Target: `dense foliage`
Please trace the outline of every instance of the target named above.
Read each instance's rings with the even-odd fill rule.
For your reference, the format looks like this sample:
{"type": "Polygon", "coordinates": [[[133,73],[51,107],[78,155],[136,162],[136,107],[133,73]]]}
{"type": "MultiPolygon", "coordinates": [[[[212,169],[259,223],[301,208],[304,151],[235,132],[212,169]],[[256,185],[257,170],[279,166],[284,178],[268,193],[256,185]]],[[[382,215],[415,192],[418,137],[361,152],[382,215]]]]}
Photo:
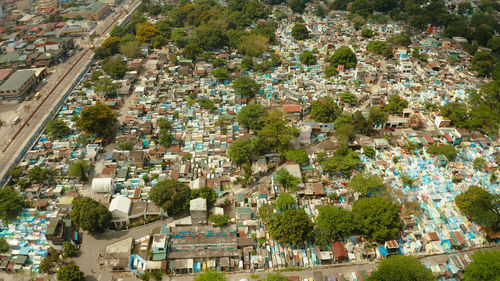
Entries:
{"type": "Polygon", "coordinates": [[[421,263],[416,257],[408,256],[392,256],[382,260],[378,266],[376,270],[373,271],[367,280],[370,281],[430,281],[435,280],[434,276],[431,270],[421,263]]]}
{"type": "Polygon", "coordinates": [[[399,213],[399,206],[395,204],[388,198],[376,197],[370,197],[368,198],[364,198],[354,202],[352,210],[354,216],[354,220],[357,224],[357,229],[368,239],[382,243],[388,240],[396,238],[399,234],[401,223],[399,213]]]}
{"type": "Polygon", "coordinates": [[[332,243],[337,240],[342,240],[342,238],[352,234],[355,230],[355,226],[353,222],[353,215],[350,211],[333,206],[329,205],[319,207],[319,214],[315,228],[315,234],[316,244],[324,246],[328,245],[332,243]]]}
{"type": "Polygon", "coordinates": [[[359,192],[365,195],[371,196],[372,195],[378,195],[386,191],[386,187],[381,177],[377,175],[367,174],[355,174],[351,179],[347,186],[349,188],[359,192]]]}
{"type": "Polygon", "coordinates": [[[455,197],[455,202],[458,208],[470,219],[480,225],[487,230],[492,230],[496,231],[500,230],[500,198],[498,195],[492,194],[480,187],[472,185],[466,191],[455,197]]]}
{"type": "Polygon", "coordinates": [[[13,189],[8,187],[0,188],[0,219],[6,220],[15,218],[24,206],[24,201],[17,191],[13,189]]]}
{"type": "Polygon", "coordinates": [[[57,280],[60,281],[81,281],[85,280],[85,278],[84,273],[80,270],[79,266],[72,264],[67,264],[69,265],[62,266],[57,273],[57,280]]]}
{"type": "Polygon", "coordinates": [[[76,124],[79,128],[88,132],[96,134],[100,136],[105,136],[109,135],[116,122],[116,117],[110,107],[104,104],[98,103],[98,104],[84,108],[81,112],[76,124]]]}
{"type": "Polygon", "coordinates": [[[269,224],[269,231],[271,235],[274,239],[279,240],[286,244],[299,245],[307,239],[311,233],[313,229],[313,225],[312,223],[303,209],[293,210],[292,208],[278,214],[272,218],[269,224]]]}
{"type": "Polygon", "coordinates": [[[500,250],[478,250],[473,253],[471,257],[473,261],[465,268],[464,276],[466,281],[489,280],[500,280],[500,250]]]}
{"type": "Polygon", "coordinates": [[[153,186],[149,194],[149,199],[155,203],[158,206],[162,207],[164,211],[166,211],[169,216],[173,216],[188,210],[189,205],[189,201],[191,197],[191,192],[189,186],[176,180],[167,179],[159,182],[153,186]]]}
{"type": "Polygon", "coordinates": [[[89,197],[84,197],[73,200],[73,207],[71,212],[70,217],[74,224],[85,230],[93,232],[98,232],[106,230],[110,226],[111,222],[112,216],[108,209],[103,205],[97,201],[89,197]]]}

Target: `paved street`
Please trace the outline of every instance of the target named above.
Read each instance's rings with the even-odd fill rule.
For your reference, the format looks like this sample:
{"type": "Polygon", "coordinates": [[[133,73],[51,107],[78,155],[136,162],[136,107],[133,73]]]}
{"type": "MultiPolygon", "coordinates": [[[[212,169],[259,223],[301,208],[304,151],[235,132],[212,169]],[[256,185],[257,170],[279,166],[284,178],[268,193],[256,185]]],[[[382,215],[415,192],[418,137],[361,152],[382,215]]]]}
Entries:
{"type": "MultiPolygon", "coordinates": [[[[30,111],[32,115],[25,111],[20,113],[21,121],[18,125],[12,128],[10,134],[2,140],[0,155],[0,178],[7,174],[9,169],[28,142],[47,117],[50,112],[57,104],[65,93],[93,56],[93,51],[86,48],[82,51],[78,52],[69,59],[65,64],[58,66],[55,72],[48,79],[48,83],[42,90],[42,97],[37,101],[32,101],[30,111]],[[14,139],[11,138],[14,134],[14,139]]],[[[107,17],[96,29],[104,34],[94,40],[94,44],[98,46],[104,41],[113,25],[117,24],[119,20],[125,17],[125,12],[121,7],[116,9],[118,12],[107,17]]],[[[128,12],[132,11],[139,5],[140,1],[135,1],[132,3],[124,5],[128,12]]]]}

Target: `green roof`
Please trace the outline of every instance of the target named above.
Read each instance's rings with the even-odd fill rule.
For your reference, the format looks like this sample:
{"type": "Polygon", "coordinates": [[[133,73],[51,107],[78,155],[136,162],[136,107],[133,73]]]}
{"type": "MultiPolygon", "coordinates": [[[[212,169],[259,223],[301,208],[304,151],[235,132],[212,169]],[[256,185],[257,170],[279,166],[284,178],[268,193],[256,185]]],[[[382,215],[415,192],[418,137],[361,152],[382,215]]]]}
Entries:
{"type": "Polygon", "coordinates": [[[14,52],[10,52],[0,57],[0,63],[10,63],[16,61],[18,61],[20,56],[18,52],[16,51],[12,51],[14,52]]]}
{"type": "Polygon", "coordinates": [[[34,77],[36,71],[32,70],[19,70],[13,74],[1,85],[0,86],[0,91],[5,90],[16,90],[18,89],[32,77],[34,77]]]}
{"type": "Polygon", "coordinates": [[[238,207],[237,209],[237,213],[240,214],[252,214],[252,209],[248,207],[238,207]]]}

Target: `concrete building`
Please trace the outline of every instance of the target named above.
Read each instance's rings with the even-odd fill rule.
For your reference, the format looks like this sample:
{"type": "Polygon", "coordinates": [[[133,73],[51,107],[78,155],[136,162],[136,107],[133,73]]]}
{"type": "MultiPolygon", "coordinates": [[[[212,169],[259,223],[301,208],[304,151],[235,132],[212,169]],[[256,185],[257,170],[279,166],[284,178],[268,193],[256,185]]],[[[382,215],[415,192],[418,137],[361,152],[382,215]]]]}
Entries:
{"type": "Polygon", "coordinates": [[[0,87],[0,103],[19,103],[23,101],[28,93],[34,88],[36,84],[36,80],[35,71],[31,70],[19,70],[11,75],[0,87]]]}
{"type": "Polygon", "coordinates": [[[193,225],[197,225],[206,224],[207,222],[207,203],[205,198],[197,198],[190,201],[190,212],[192,220],[193,225]]]}
{"type": "Polygon", "coordinates": [[[43,9],[56,8],[58,7],[58,0],[39,0],[38,3],[38,5],[39,9],[43,9]]]}
{"type": "Polygon", "coordinates": [[[78,15],[82,16],[85,20],[96,21],[103,19],[109,10],[109,5],[98,1],[96,1],[86,6],[72,7],[65,9],[63,13],[64,16],[72,18],[78,15]]]}
{"type": "Polygon", "coordinates": [[[103,257],[103,262],[105,267],[110,271],[122,271],[127,269],[129,263],[131,252],[133,245],[133,239],[134,238],[130,237],[125,239],[106,246],[103,257]]]}
{"type": "Polygon", "coordinates": [[[130,224],[129,215],[131,208],[132,203],[130,199],[126,197],[119,195],[112,199],[108,209],[111,213],[112,215],[112,223],[114,223],[116,228],[119,229],[123,226],[130,224]]]}

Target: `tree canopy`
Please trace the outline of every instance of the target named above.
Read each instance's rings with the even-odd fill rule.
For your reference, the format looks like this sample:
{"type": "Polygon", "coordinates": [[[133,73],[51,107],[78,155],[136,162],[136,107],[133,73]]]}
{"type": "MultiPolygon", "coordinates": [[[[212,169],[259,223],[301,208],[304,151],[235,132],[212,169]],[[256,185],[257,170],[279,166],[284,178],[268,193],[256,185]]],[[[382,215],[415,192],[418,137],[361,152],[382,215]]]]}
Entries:
{"type": "Polygon", "coordinates": [[[259,154],[274,152],[280,153],[280,155],[284,155],[290,148],[290,141],[299,134],[297,128],[290,126],[288,120],[281,111],[273,110],[263,117],[261,118],[264,125],[261,129],[257,131],[256,150],[259,154]]]}
{"type": "Polygon", "coordinates": [[[24,202],[22,198],[17,191],[9,187],[5,187],[0,189],[0,219],[6,220],[10,219],[15,218],[24,206],[24,202]]]}
{"type": "Polygon", "coordinates": [[[493,280],[500,280],[500,250],[476,250],[471,256],[473,261],[465,268],[464,279],[466,281],[493,280]]]}
{"type": "Polygon", "coordinates": [[[57,275],[57,280],[60,281],[84,281],[85,279],[84,273],[80,270],[79,266],[78,266],[74,264],[69,264],[64,266],[63,266],[58,270],[57,275]]]}
{"type": "Polygon", "coordinates": [[[242,108],[240,112],[238,113],[237,118],[238,123],[249,130],[259,130],[263,127],[263,123],[262,119],[267,113],[266,109],[262,105],[258,104],[249,104],[242,108]]]}
{"type": "Polygon", "coordinates": [[[200,188],[191,190],[191,199],[202,198],[206,199],[207,205],[207,209],[211,209],[214,205],[216,201],[217,197],[217,195],[214,189],[205,186],[205,187],[200,188]]]}
{"type": "Polygon", "coordinates": [[[363,198],[355,202],[352,209],[354,220],[357,224],[358,231],[364,235],[368,239],[382,243],[387,240],[393,239],[398,236],[401,226],[401,221],[399,213],[399,206],[395,204],[388,198],[376,197],[371,197],[367,198],[363,198]]]}
{"type": "Polygon", "coordinates": [[[201,272],[195,276],[194,275],[193,281],[225,281],[227,280],[225,274],[225,273],[217,271],[218,270],[207,270],[202,272],[201,272]]]}
{"type": "Polygon", "coordinates": [[[302,149],[293,149],[295,150],[290,150],[286,152],[286,158],[288,161],[292,161],[299,164],[307,164],[309,161],[308,154],[306,150],[302,149]]]}
{"type": "Polygon", "coordinates": [[[471,185],[466,191],[455,197],[455,202],[460,211],[461,211],[470,219],[480,225],[487,230],[500,230],[500,198],[498,195],[492,194],[480,187],[479,186],[471,185]]]}
{"type": "Polygon", "coordinates": [[[354,232],[355,228],[353,218],[353,214],[348,210],[339,208],[335,206],[328,205],[324,205],[319,208],[319,215],[315,227],[315,239],[317,244],[324,246],[328,245],[337,240],[342,240],[342,238],[350,235],[354,232]]]}
{"type": "Polygon", "coordinates": [[[271,220],[269,226],[269,231],[271,235],[274,239],[279,240],[286,244],[299,245],[307,239],[313,229],[313,225],[312,223],[303,209],[293,210],[294,209],[289,209],[285,211],[274,216],[271,220]]]}
{"type": "Polygon", "coordinates": [[[347,147],[341,147],[336,151],[332,157],[325,158],[324,160],[320,162],[323,170],[324,171],[331,174],[337,172],[342,173],[346,177],[350,177],[353,170],[359,165],[360,165],[361,161],[357,152],[347,149],[347,147]]]}
{"type": "Polygon", "coordinates": [[[447,144],[445,145],[432,145],[427,148],[427,152],[434,155],[443,155],[449,160],[454,160],[458,152],[457,151],[454,147],[453,145],[447,144]]]}
{"type": "Polygon", "coordinates": [[[247,76],[242,76],[234,81],[233,84],[233,89],[239,94],[247,98],[251,98],[255,96],[259,91],[260,90],[260,86],[256,81],[251,78],[247,76]]]}
{"type": "Polygon", "coordinates": [[[54,137],[61,138],[68,135],[71,131],[67,124],[62,120],[58,118],[54,118],[49,121],[45,130],[50,136],[54,137]]]}
{"type": "Polygon", "coordinates": [[[81,111],[80,116],[76,123],[77,126],[81,129],[91,133],[95,133],[100,136],[105,136],[109,135],[116,122],[116,117],[110,107],[104,104],[98,103],[97,105],[91,106],[85,108],[81,111]]]}
{"type": "Polygon", "coordinates": [[[319,100],[314,101],[311,106],[311,118],[317,122],[328,123],[333,123],[341,112],[342,111],[336,103],[331,97],[326,97],[325,99],[319,100]]]}
{"type": "Polygon", "coordinates": [[[0,237],[0,253],[5,253],[9,251],[10,249],[10,247],[8,243],[4,237],[0,237]]]}
{"type": "Polygon", "coordinates": [[[276,273],[270,273],[266,274],[266,275],[262,281],[288,281],[288,277],[285,276],[278,272],[274,272],[276,273]]]}
{"type": "Polygon", "coordinates": [[[295,38],[297,40],[301,40],[308,39],[309,37],[309,31],[305,25],[303,24],[295,24],[292,29],[291,33],[294,39],[295,38]]]}
{"type": "Polygon", "coordinates": [[[137,29],[137,39],[144,42],[150,42],[152,38],[156,37],[157,36],[161,34],[155,25],[147,21],[140,24],[137,29]]]}
{"type": "Polygon", "coordinates": [[[402,110],[408,107],[408,101],[402,98],[398,95],[394,95],[389,98],[388,104],[384,106],[384,110],[392,114],[400,114],[404,111],[402,110]]]}
{"type": "Polygon", "coordinates": [[[168,214],[170,216],[176,215],[183,212],[187,210],[189,206],[189,201],[191,197],[190,188],[186,185],[176,180],[167,179],[160,181],[155,185],[152,188],[149,194],[149,199],[155,203],[158,206],[162,207],[168,214]]]}
{"type": "Polygon", "coordinates": [[[213,223],[215,226],[219,227],[225,225],[227,225],[230,221],[231,219],[232,218],[225,214],[214,214],[209,216],[209,221],[213,223]]]}
{"type": "Polygon", "coordinates": [[[253,157],[254,149],[254,145],[252,141],[247,139],[239,139],[235,141],[234,141],[229,148],[228,153],[228,155],[232,162],[237,165],[241,165],[246,163],[250,163],[253,157]]]}
{"type": "Polygon", "coordinates": [[[112,216],[108,209],[103,205],[97,201],[89,197],[84,197],[73,200],[73,208],[70,215],[71,220],[78,226],[85,230],[93,232],[98,232],[103,231],[109,227],[111,223],[112,216]]]}
{"type": "Polygon", "coordinates": [[[108,74],[112,77],[116,79],[120,79],[124,76],[128,69],[128,68],[125,61],[120,57],[117,57],[113,58],[108,58],[103,61],[102,65],[102,69],[108,74]]]}
{"type": "Polygon", "coordinates": [[[281,193],[276,201],[276,207],[281,210],[285,210],[290,209],[295,206],[297,201],[295,197],[288,193],[281,193]]]}
{"type": "Polygon", "coordinates": [[[302,180],[296,177],[295,177],[291,174],[284,168],[281,168],[277,173],[277,180],[286,190],[291,191],[295,191],[298,189],[298,185],[301,181],[302,180]]]}
{"type": "Polygon", "coordinates": [[[357,60],[356,56],[352,50],[348,47],[342,47],[338,49],[337,49],[333,55],[329,58],[329,61],[332,66],[336,67],[339,65],[343,65],[346,69],[355,68],[357,64],[357,60]]]}
{"type": "Polygon", "coordinates": [[[87,161],[83,159],[77,161],[72,163],[69,169],[68,175],[71,177],[78,178],[82,182],[83,182],[87,181],[88,177],[88,173],[90,169],[90,167],[87,161]]]}
{"type": "Polygon", "coordinates": [[[431,270],[421,263],[416,257],[410,256],[391,256],[381,261],[376,270],[373,271],[367,280],[370,281],[430,281],[435,280],[434,276],[431,270]]]}
{"type": "Polygon", "coordinates": [[[311,51],[307,50],[304,50],[299,56],[299,61],[303,64],[308,66],[312,65],[316,63],[316,59],[314,55],[311,51]]]}
{"type": "Polygon", "coordinates": [[[386,187],[381,177],[377,175],[367,174],[355,174],[351,179],[347,186],[349,188],[368,196],[373,195],[380,195],[386,191],[386,187]]]}

